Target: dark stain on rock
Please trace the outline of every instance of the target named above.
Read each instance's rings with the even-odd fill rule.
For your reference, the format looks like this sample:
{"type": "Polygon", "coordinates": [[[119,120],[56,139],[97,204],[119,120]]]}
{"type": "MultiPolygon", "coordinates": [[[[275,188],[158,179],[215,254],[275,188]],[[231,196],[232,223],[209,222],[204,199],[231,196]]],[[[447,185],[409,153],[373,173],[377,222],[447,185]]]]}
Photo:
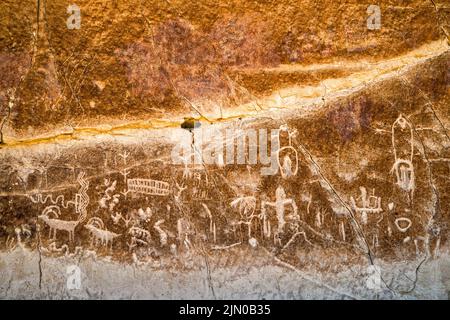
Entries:
{"type": "Polygon", "coordinates": [[[351,141],[356,134],[370,126],[372,116],[371,113],[371,105],[370,100],[363,96],[360,96],[351,100],[344,105],[340,106],[337,110],[331,112],[328,116],[329,121],[334,125],[338,132],[343,143],[351,141]]]}

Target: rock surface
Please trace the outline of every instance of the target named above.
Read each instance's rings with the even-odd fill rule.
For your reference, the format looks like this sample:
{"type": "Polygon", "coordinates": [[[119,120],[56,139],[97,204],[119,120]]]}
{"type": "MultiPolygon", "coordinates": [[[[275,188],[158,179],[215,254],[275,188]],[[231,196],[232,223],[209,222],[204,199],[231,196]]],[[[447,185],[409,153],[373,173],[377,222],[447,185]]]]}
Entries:
{"type": "Polygon", "coordinates": [[[5,298],[47,298],[260,299],[447,299],[450,289],[449,227],[450,217],[450,56],[449,43],[450,7],[443,1],[382,1],[375,8],[370,1],[209,1],[125,1],[77,0],[69,9],[67,1],[5,1],[0,4],[0,122],[0,297],[5,298]]]}

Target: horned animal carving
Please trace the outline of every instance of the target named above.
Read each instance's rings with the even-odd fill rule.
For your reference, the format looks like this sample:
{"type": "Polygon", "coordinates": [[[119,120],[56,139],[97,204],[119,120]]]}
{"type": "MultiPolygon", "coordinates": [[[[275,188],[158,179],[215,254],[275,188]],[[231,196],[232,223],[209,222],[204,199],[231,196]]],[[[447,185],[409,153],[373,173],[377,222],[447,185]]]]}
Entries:
{"type": "Polygon", "coordinates": [[[56,239],[56,234],[58,230],[65,231],[69,233],[69,240],[70,242],[74,240],[74,233],[76,226],[83,220],[79,219],[75,221],[68,221],[57,219],[60,215],[60,210],[59,206],[53,205],[47,207],[43,210],[42,214],[37,217],[50,227],[49,234],[49,238],[56,239]],[[54,218],[51,218],[52,214],[54,218]]]}
{"type": "MultiPolygon", "coordinates": [[[[89,203],[89,198],[87,193],[89,182],[84,179],[86,173],[82,172],[78,175],[77,180],[80,185],[80,189],[75,198],[77,200],[74,202],[76,211],[79,215],[77,220],[73,221],[69,221],[58,219],[61,213],[59,205],[52,205],[48,206],[43,210],[42,214],[38,216],[38,219],[42,221],[49,226],[49,238],[56,239],[56,234],[58,230],[65,231],[69,233],[69,242],[74,241],[74,235],[76,226],[83,222],[87,216],[87,207],[89,203]]],[[[68,207],[66,206],[62,203],[63,207],[68,207]]]]}
{"type": "Polygon", "coordinates": [[[120,234],[117,234],[106,229],[101,218],[95,217],[90,219],[84,227],[90,232],[91,238],[91,245],[96,245],[100,244],[107,247],[109,244],[112,250],[113,240],[120,236],[120,234]]]}

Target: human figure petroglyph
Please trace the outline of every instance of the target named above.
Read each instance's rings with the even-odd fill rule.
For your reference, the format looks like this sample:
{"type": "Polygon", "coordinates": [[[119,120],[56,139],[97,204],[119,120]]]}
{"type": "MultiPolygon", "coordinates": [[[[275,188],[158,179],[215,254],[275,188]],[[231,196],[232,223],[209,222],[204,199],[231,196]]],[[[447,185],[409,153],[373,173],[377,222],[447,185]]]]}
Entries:
{"type": "Polygon", "coordinates": [[[282,178],[285,179],[296,175],[298,171],[299,167],[299,162],[298,153],[296,149],[292,145],[292,139],[298,132],[295,130],[290,131],[288,127],[284,125],[279,127],[278,145],[281,145],[279,133],[284,132],[288,132],[288,146],[283,147],[277,150],[277,162],[282,178]],[[294,157],[294,162],[290,158],[289,153],[292,153],[294,157]],[[281,164],[280,157],[283,153],[286,153],[283,158],[282,162],[281,164]],[[293,163],[294,163],[294,167],[292,167],[293,163]]]}
{"type": "Polygon", "coordinates": [[[113,221],[114,225],[118,225],[122,220],[126,228],[128,228],[130,225],[135,223],[136,222],[134,218],[128,214],[124,217],[123,216],[120,212],[114,212],[114,213],[110,215],[110,216],[113,221]]]}
{"type": "MultiPolygon", "coordinates": [[[[324,226],[325,218],[328,214],[326,209],[317,207],[315,213],[315,224],[316,228],[320,229],[324,226]]],[[[308,203],[307,209],[308,217],[309,215],[309,209],[310,203],[308,203]]]]}
{"type": "Polygon", "coordinates": [[[367,191],[365,187],[360,187],[360,196],[355,199],[351,195],[350,199],[354,211],[360,214],[362,224],[368,224],[368,214],[377,214],[382,212],[383,210],[381,206],[381,197],[377,197],[373,194],[376,194],[374,189],[372,195],[367,196],[367,191]],[[359,202],[357,205],[357,200],[359,202]]]}
{"type": "Polygon", "coordinates": [[[416,248],[416,253],[419,252],[419,242],[422,242],[426,254],[428,258],[437,258],[439,255],[441,240],[441,228],[436,222],[433,216],[430,216],[426,225],[425,228],[426,235],[422,236],[415,237],[414,241],[416,248]],[[434,251],[432,247],[434,241],[434,251]]]}
{"type": "Polygon", "coordinates": [[[216,243],[216,225],[214,221],[213,216],[210,209],[209,208],[205,203],[202,203],[202,206],[209,220],[209,231],[211,235],[212,233],[213,238],[213,242],[216,243]]]}
{"type": "Polygon", "coordinates": [[[182,203],[182,194],[187,188],[187,186],[182,185],[180,186],[176,181],[176,187],[177,191],[174,193],[174,197],[175,203],[180,204],[182,203]]]}
{"type": "Polygon", "coordinates": [[[210,189],[212,185],[208,177],[208,173],[205,170],[201,169],[203,170],[197,170],[193,172],[192,180],[193,182],[191,186],[192,188],[192,199],[195,200],[205,201],[206,200],[211,200],[210,191],[210,189]]]}
{"type": "Polygon", "coordinates": [[[189,236],[193,234],[193,232],[191,224],[186,218],[181,218],[177,220],[177,231],[178,237],[177,235],[177,240],[182,244],[189,250],[192,246],[189,236]]]}
{"type": "Polygon", "coordinates": [[[98,217],[94,217],[89,220],[84,227],[89,231],[91,238],[91,246],[93,245],[97,246],[99,244],[106,247],[109,245],[112,250],[113,240],[122,235],[107,230],[104,225],[102,220],[98,217]]]}
{"type": "Polygon", "coordinates": [[[161,226],[165,221],[164,219],[160,219],[155,223],[153,227],[157,232],[159,236],[160,242],[161,247],[164,247],[166,244],[167,246],[168,236],[167,232],[163,230],[161,226]]]}
{"type": "MultiPolygon", "coordinates": [[[[123,165],[126,167],[121,170],[118,172],[122,175],[124,184],[126,187],[128,179],[129,178],[127,178],[130,173],[130,172],[129,168],[126,168],[127,164],[127,160],[131,153],[125,150],[121,153],[118,154],[118,156],[122,159],[123,165]]],[[[130,191],[125,188],[124,189],[124,190],[119,193],[126,197],[130,191]]],[[[115,158],[115,162],[117,166],[117,164],[116,157],[115,158]]]]}
{"type": "MultiPolygon", "coordinates": [[[[395,206],[393,202],[390,202],[387,207],[388,215],[391,216],[394,214],[394,210],[395,206]]],[[[393,233],[391,223],[389,219],[387,219],[387,231],[388,237],[391,237],[393,233]]]]}
{"type": "Polygon", "coordinates": [[[6,240],[6,247],[11,250],[13,250],[16,246],[17,245],[23,249],[25,248],[23,242],[22,236],[25,236],[27,240],[28,239],[30,238],[32,234],[30,228],[28,224],[23,224],[14,229],[15,237],[16,238],[8,236],[6,240]]]}
{"type": "Polygon", "coordinates": [[[119,223],[123,218],[122,214],[118,212],[114,212],[116,213],[111,214],[111,219],[112,219],[114,224],[116,225],[119,224],[119,223]]]}
{"type": "MultiPolygon", "coordinates": [[[[413,241],[414,243],[416,256],[419,257],[421,254],[421,252],[423,250],[428,257],[431,257],[430,246],[429,235],[425,235],[427,236],[416,236],[413,241]],[[422,244],[422,249],[420,248],[420,244],[422,244]]],[[[408,237],[404,239],[411,239],[408,237]]],[[[411,240],[407,241],[409,242],[411,240]]],[[[404,241],[405,244],[405,240],[404,241]]]]}
{"type": "MultiPolygon", "coordinates": [[[[309,217],[310,215],[310,210],[312,202],[312,195],[310,193],[306,193],[301,195],[301,201],[307,203],[306,210],[306,216],[309,217]]],[[[300,212],[300,215],[303,220],[304,218],[304,216],[302,212],[300,212]]]]}
{"type": "Polygon", "coordinates": [[[414,149],[414,137],[412,124],[404,117],[400,115],[393,124],[391,129],[392,143],[395,161],[390,173],[395,173],[396,179],[396,184],[403,190],[411,193],[411,199],[415,188],[415,175],[413,163],[414,149]],[[408,134],[408,140],[406,145],[400,145],[401,141],[397,141],[396,133],[398,135],[405,132],[408,134]]]}
{"type": "Polygon", "coordinates": [[[149,222],[151,218],[153,215],[152,209],[150,207],[146,207],[145,211],[141,208],[138,209],[137,213],[137,217],[139,221],[140,222],[144,223],[149,222]]]}
{"type": "Polygon", "coordinates": [[[186,155],[183,157],[180,156],[179,159],[180,159],[182,163],[184,168],[183,169],[182,179],[185,180],[186,180],[191,178],[193,173],[191,169],[190,165],[192,161],[188,160],[190,159],[194,156],[194,152],[190,154],[186,155]]]}
{"type": "MultiPolygon", "coordinates": [[[[122,175],[124,182],[125,186],[128,180],[128,178],[127,178],[130,173],[130,170],[126,168],[120,171],[121,176],[122,175]]],[[[125,189],[125,190],[120,193],[126,197],[130,191],[125,189]]]]}
{"type": "Polygon", "coordinates": [[[284,232],[285,228],[286,221],[285,212],[285,207],[291,205],[293,212],[290,216],[295,220],[299,221],[298,209],[294,199],[287,198],[283,187],[279,186],[276,190],[275,195],[276,197],[275,202],[262,201],[261,206],[261,214],[263,218],[263,225],[264,233],[267,237],[270,233],[268,229],[267,223],[266,206],[275,207],[276,216],[278,221],[278,225],[277,232],[279,234],[284,232]]]}
{"type": "Polygon", "coordinates": [[[122,153],[117,154],[120,156],[118,157],[121,157],[124,164],[125,165],[127,164],[127,160],[130,155],[130,152],[126,151],[125,151],[122,153]]]}

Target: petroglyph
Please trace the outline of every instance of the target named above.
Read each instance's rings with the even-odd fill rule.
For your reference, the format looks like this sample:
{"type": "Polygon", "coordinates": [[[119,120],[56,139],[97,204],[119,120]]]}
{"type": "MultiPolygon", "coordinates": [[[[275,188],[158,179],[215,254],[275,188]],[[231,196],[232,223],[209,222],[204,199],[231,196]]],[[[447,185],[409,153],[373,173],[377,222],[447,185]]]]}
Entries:
{"type": "Polygon", "coordinates": [[[99,244],[106,247],[110,246],[111,250],[113,245],[113,240],[121,235],[107,230],[104,225],[102,219],[95,217],[89,220],[84,227],[89,231],[91,238],[91,245],[97,246],[99,244]]]}
{"type": "Polygon", "coordinates": [[[299,218],[298,213],[298,209],[296,203],[294,199],[287,198],[286,194],[282,186],[278,186],[275,193],[275,202],[262,201],[261,206],[261,214],[263,218],[264,232],[266,236],[270,236],[270,224],[268,224],[268,219],[267,214],[266,207],[271,207],[275,209],[276,217],[278,222],[277,231],[276,229],[277,234],[282,233],[285,231],[286,220],[290,220],[297,221],[299,218]],[[285,215],[285,208],[291,205],[292,211],[289,215],[285,215]]]}
{"type": "Polygon", "coordinates": [[[390,172],[395,173],[397,185],[403,190],[411,193],[412,197],[415,186],[415,176],[413,163],[414,151],[414,138],[412,126],[407,119],[400,115],[392,126],[392,144],[395,161],[393,166],[390,172]],[[401,132],[405,135],[405,131],[409,140],[403,141],[397,141],[401,132]],[[399,144],[403,144],[400,147],[399,144]]]}
{"type": "Polygon", "coordinates": [[[102,5],[95,1],[71,4],[55,0],[31,6],[17,1],[2,1],[0,11],[14,14],[0,20],[0,230],[0,296],[4,298],[107,298],[312,299],[323,298],[400,299],[447,298],[447,270],[450,209],[449,69],[450,59],[446,26],[447,10],[441,2],[408,1],[407,6],[390,1],[363,5],[347,1],[339,7],[329,1],[234,1],[232,6],[210,1],[156,1],[151,7],[124,0],[102,5]],[[71,278],[80,275],[81,283],[67,280],[67,269],[71,278]]]}
{"type": "Polygon", "coordinates": [[[127,243],[130,251],[139,245],[148,246],[152,240],[150,232],[144,229],[137,227],[132,227],[128,230],[128,234],[131,236],[130,243],[127,243]]]}
{"type": "Polygon", "coordinates": [[[399,231],[404,233],[405,232],[412,226],[412,223],[410,219],[405,217],[400,217],[395,220],[395,224],[397,228],[399,231]],[[403,226],[400,225],[404,224],[403,225],[403,226]]]}
{"type": "Polygon", "coordinates": [[[104,180],[104,185],[106,188],[102,197],[99,201],[99,206],[102,208],[107,209],[111,212],[113,211],[115,206],[119,203],[119,199],[120,195],[118,194],[112,194],[115,192],[116,188],[117,181],[115,181],[111,182],[108,178],[104,180]]]}
{"type": "Polygon", "coordinates": [[[43,210],[42,214],[37,217],[44,222],[49,228],[49,238],[55,240],[57,231],[64,231],[68,232],[69,236],[69,242],[74,241],[75,228],[81,221],[78,220],[74,221],[68,221],[57,219],[60,215],[60,208],[57,206],[48,206],[43,210]]]}
{"type": "Polygon", "coordinates": [[[158,181],[150,179],[128,179],[127,182],[128,187],[128,191],[133,192],[151,195],[162,196],[167,196],[169,193],[169,183],[162,181],[158,181]]]}
{"type": "Polygon", "coordinates": [[[365,187],[360,187],[360,196],[356,198],[356,201],[352,196],[350,199],[352,204],[352,208],[360,215],[361,222],[366,225],[368,221],[368,214],[380,214],[383,210],[381,207],[381,197],[375,197],[375,190],[373,190],[372,195],[368,196],[367,191],[365,187]],[[358,200],[361,204],[356,204],[358,200]]]}
{"type": "Polygon", "coordinates": [[[167,232],[164,231],[161,226],[165,221],[164,219],[160,219],[155,223],[153,227],[156,231],[158,233],[160,244],[163,247],[167,245],[168,237],[168,236],[167,232]]]}

